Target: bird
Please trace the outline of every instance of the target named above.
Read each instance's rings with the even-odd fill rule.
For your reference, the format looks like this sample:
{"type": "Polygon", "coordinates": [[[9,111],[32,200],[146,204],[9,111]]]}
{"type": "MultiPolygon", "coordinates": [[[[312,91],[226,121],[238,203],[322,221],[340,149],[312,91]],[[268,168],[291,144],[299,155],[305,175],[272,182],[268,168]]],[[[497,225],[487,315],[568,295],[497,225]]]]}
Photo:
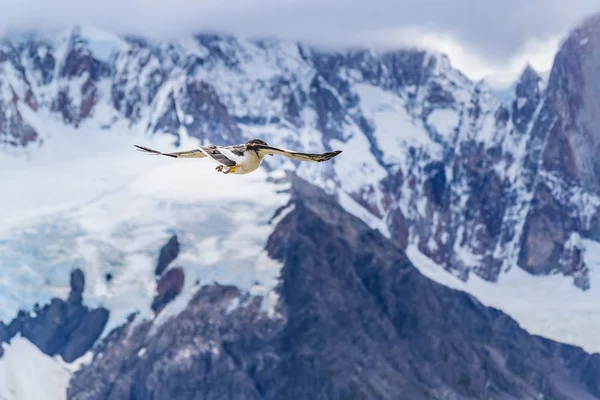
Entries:
{"type": "Polygon", "coordinates": [[[139,145],[133,145],[139,150],[143,152],[155,155],[161,155],[176,158],[201,158],[208,157],[219,164],[214,170],[227,174],[247,174],[256,170],[261,164],[266,155],[274,156],[275,154],[284,156],[294,160],[304,161],[319,162],[328,161],[342,152],[341,150],[322,153],[304,153],[268,145],[266,142],[260,139],[253,139],[244,143],[230,146],[219,146],[212,144],[204,146],[200,146],[196,149],[178,152],[163,152],[139,145]]]}

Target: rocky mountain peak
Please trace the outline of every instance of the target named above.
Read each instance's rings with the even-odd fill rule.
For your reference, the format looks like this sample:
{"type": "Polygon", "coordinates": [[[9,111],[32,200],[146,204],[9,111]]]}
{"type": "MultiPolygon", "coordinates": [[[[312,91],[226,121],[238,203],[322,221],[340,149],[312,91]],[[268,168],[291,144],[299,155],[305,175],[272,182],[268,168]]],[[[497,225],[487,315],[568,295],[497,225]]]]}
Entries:
{"type": "Polygon", "coordinates": [[[597,72],[600,67],[600,57],[597,50],[600,46],[600,17],[596,16],[587,20],[579,27],[575,29],[563,43],[556,56],[548,88],[548,98],[559,115],[558,123],[562,133],[553,136],[544,162],[548,169],[562,171],[568,179],[578,181],[591,190],[597,191],[600,187],[599,173],[600,162],[595,155],[600,148],[600,115],[597,110],[600,110],[600,98],[597,91],[600,78],[597,72]],[[563,157],[555,157],[560,146],[563,157]]]}
{"type": "Polygon", "coordinates": [[[540,96],[540,84],[542,80],[541,76],[540,76],[530,64],[527,64],[520,76],[515,87],[515,93],[517,98],[521,97],[528,98],[532,96],[540,96]]]}
{"type": "Polygon", "coordinates": [[[535,271],[548,271],[559,269],[570,272],[583,288],[588,288],[590,284],[588,267],[581,255],[585,253],[584,240],[600,240],[599,208],[600,202],[600,161],[597,156],[600,149],[600,95],[597,88],[600,84],[600,58],[597,51],[600,46],[600,17],[594,16],[572,31],[561,46],[556,56],[550,76],[544,105],[532,131],[532,144],[544,144],[540,148],[540,167],[536,172],[537,180],[533,190],[533,197],[524,232],[521,264],[527,269],[535,271]]]}

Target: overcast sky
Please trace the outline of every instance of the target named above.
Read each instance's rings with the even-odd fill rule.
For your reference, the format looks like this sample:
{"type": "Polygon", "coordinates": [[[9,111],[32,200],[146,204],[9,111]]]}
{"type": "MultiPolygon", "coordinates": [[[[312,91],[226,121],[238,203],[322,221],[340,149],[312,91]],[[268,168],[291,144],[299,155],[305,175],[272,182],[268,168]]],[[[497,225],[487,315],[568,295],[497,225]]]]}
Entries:
{"type": "Polygon", "coordinates": [[[203,30],[215,30],[247,36],[277,36],[329,46],[366,45],[376,47],[393,47],[414,44],[440,50],[448,54],[453,64],[473,79],[491,75],[492,84],[501,85],[514,78],[528,60],[538,70],[549,70],[555,50],[564,36],[581,18],[600,10],[600,2],[596,0],[245,0],[24,0],[11,1],[4,0],[0,21],[0,29],[53,28],[61,25],[84,24],[119,32],[135,33],[168,39],[203,30]]]}

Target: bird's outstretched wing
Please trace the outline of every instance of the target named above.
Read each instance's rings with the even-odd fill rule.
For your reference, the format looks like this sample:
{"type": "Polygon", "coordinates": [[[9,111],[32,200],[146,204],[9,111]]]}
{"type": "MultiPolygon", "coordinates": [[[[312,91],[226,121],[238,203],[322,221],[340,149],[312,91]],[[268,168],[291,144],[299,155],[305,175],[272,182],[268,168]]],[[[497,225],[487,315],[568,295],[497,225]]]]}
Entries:
{"type": "Polygon", "coordinates": [[[166,153],[138,145],[133,145],[139,150],[151,154],[158,155],[162,155],[174,158],[203,158],[207,155],[199,149],[189,150],[190,151],[174,152],[166,153]]]}
{"type": "Polygon", "coordinates": [[[243,160],[242,153],[236,150],[235,146],[227,147],[220,147],[213,145],[207,146],[198,146],[200,150],[206,155],[218,163],[224,165],[231,168],[243,160]]]}
{"type": "Polygon", "coordinates": [[[343,151],[339,150],[330,152],[320,153],[306,153],[298,152],[282,148],[275,147],[271,146],[259,145],[255,145],[255,147],[259,153],[263,155],[274,154],[282,155],[292,159],[303,161],[320,162],[327,161],[341,153],[343,151]]]}

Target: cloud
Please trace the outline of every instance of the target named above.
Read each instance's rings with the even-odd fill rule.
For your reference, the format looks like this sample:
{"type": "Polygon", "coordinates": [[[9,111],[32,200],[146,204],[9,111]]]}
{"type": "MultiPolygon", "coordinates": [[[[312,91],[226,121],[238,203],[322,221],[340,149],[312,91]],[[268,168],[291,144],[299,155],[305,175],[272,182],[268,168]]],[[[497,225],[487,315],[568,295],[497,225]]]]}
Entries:
{"type": "Polygon", "coordinates": [[[598,0],[500,0],[496,1],[472,0],[188,0],[107,0],[102,1],[82,0],[22,0],[4,5],[0,18],[0,26],[9,29],[37,28],[48,29],[77,23],[94,26],[122,33],[136,33],[152,37],[169,39],[194,32],[210,30],[248,36],[276,36],[326,46],[344,46],[360,44],[378,47],[390,47],[411,42],[439,49],[445,49],[454,64],[470,70],[471,75],[487,74],[515,68],[529,58],[532,63],[546,68],[559,39],[582,18],[600,10],[598,0]]]}
{"type": "MultiPolygon", "coordinates": [[[[434,50],[448,55],[453,66],[471,78],[477,80],[485,78],[491,86],[499,89],[508,87],[524,69],[528,63],[535,69],[540,72],[546,72],[551,67],[554,56],[559,46],[562,36],[556,35],[543,40],[529,39],[513,54],[508,54],[507,58],[490,59],[469,48],[450,35],[420,28],[413,27],[411,28],[403,28],[385,33],[384,37],[393,44],[387,44],[383,47],[414,46],[434,50]]],[[[364,38],[364,43],[382,43],[384,39],[375,37],[364,38]]]]}

